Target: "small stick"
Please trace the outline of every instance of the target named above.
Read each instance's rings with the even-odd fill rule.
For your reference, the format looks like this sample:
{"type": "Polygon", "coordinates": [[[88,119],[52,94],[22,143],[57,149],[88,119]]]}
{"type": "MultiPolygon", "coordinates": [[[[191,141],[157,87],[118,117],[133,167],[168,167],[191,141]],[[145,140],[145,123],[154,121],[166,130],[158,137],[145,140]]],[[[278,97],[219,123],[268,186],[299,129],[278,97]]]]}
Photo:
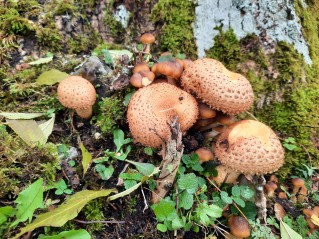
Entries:
{"type": "Polygon", "coordinates": [[[122,224],[126,222],[124,221],[119,221],[113,220],[107,221],[103,220],[91,221],[85,221],[77,219],[73,219],[73,221],[84,224],[102,223],[109,224],[122,224]]]}

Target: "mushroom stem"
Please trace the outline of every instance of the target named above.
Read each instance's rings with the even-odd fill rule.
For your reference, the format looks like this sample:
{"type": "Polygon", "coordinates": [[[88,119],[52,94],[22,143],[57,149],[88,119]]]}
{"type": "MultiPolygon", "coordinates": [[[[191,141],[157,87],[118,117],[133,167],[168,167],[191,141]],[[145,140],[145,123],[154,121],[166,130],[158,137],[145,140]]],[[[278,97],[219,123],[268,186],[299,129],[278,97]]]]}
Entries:
{"type": "Polygon", "coordinates": [[[143,50],[144,53],[149,54],[150,54],[150,45],[152,44],[145,44],[143,50]]]}
{"type": "Polygon", "coordinates": [[[255,204],[257,208],[257,213],[258,217],[262,223],[266,223],[267,211],[267,207],[266,203],[267,201],[264,192],[264,186],[266,183],[266,181],[262,174],[259,176],[255,175],[254,177],[254,181],[256,186],[256,189],[255,204]]]}
{"type": "Polygon", "coordinates": [[[92,116],[92,107],[88,108],[79,108],[75,109],[76,112],[81,118],[88,119],[92,116]]]}

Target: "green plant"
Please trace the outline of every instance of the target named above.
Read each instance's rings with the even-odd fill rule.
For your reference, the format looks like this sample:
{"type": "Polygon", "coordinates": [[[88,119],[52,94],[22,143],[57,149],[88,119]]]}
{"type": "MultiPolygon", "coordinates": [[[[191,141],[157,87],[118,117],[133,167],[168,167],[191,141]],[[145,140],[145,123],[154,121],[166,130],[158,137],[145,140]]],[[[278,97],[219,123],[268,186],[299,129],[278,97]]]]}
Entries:
{"type": "Polygon", "coordinates": [[[251,238],[256,239],[277,239],[277,238],[273,233],[271,229],[271,228],[266,225],[262,224],[261,223],[259,219],[254,220],[256,221],[249,220],[249,223],[252,228],[251,233],[251,238]]]}
{"type": "Polygon", "coordinates": [[[56,187],[55,194],[55,195],[70,194],[72,194],[73,190],[68,188],[67,184],[66,183],[63,179],[60,179],[54,186],[55,189],[56,187]]]}
{"type": "Polygon", "coordinates": [[[112,132],[112,131],[116,129],[116,125],[119,120],[123,119],[124,111],[124,106],[122,100],[120,100],[120,98],[116,96],[113,96],[109,98],[103,98],[98,104],[98,112],[97,116],[92,117],[92,121],[94,125],[98,126],[103,134],[108,134],[112,132]]]}
{"type": "Polygon", "coordinates": [[[296,145],[296,141],[295,138],[291,137],[289,137],[285,139],[282,144],[285,148],[291,151],[299,149],[300,148],[296,145]]]}

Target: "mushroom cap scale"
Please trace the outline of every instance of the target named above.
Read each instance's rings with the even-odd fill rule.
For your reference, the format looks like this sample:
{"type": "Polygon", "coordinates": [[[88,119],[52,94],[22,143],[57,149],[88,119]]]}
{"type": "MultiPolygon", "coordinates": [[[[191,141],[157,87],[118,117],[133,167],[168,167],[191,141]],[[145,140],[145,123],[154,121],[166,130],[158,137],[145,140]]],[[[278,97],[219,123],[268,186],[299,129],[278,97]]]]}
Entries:
{"type": "Polygon", "coordinates": [[[157,148],[161,146],[164,141],[167,141],[170,135],[170,129],[169,124],[175,115],[177,115],[183,132],[190,128],[196,121],[198,114],[198,107],[195,98],[188,93],[168,83],[156,83],[140,89],[133,95],[128,107],[127,117],[131,133],[135,142],[138,142],[146,146],[157,148]]]}
{"type": "Polygon", "coordinates": [[[248,175],[257,175],[271,173],[276,171],[284,164],[284,150],[276,134],[267,126],[257,121],[251,120],[243,120],[230,125],[217,139],[215,149],[215,153],[219,160],[225,165],[235,170],[248,175]]]}
{"type": "Polygon", "coordinates": [[[91,108],[94,103],[95,103],[96,99],[96,92],[94,86],[87,80],[79,76],[70,76],[60,82],[57,91],[59,100],[62,105],[68,108],[75,109],[84,109],[91,108]]]}
{"type": "Polygon", "coordinates": [[[244,76],[230,71],[225,68],[222,63],[216,60],[207,58],[199,59],[191,63],[184,71],[181,78],[181,84],[186,91],[196,95],[201,100],[209,105],[214,109],[219,110],[227,114],[233,115],[247,110],[252,106],[254,98],[253,90],[248,80],[244,76]]]}

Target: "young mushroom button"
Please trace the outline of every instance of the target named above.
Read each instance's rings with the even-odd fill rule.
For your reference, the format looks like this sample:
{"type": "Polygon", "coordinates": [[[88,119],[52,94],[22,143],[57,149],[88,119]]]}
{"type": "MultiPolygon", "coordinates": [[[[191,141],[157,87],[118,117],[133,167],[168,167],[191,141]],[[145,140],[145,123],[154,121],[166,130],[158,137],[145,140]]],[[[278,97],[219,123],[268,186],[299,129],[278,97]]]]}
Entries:
{"type": "Polygon", "coordinates": [[[160,148],[162,144],[169,139],[170,133],[170,129],[169,124],[173,117],[177,115],[179,123],[180,123],[182,132],[184,132],[190,128],[196,121],[198,114],[198,108],[196,100],[188,93],[168,83],[156,83],[139,89],[132,97],[128,107],[127,117],[131,133],[135,142],[138,142],[144,145],[156,148],[160,148]]]}
{"type": "Polygon", "coordinates": [[[140,41],[145,45],[144,49],[143,49],[145,53],[150,53],[150,46],[153,42],[154,44],[155,39],[154,35],[150,33],[146,33],[144,34],[140,37],[140,41]]]}
{"type": "Polygon", "coordinates": [[[222,133],[221,133],[217,139],[215,147],[215,153],[218,159],[226,166],[247,175],[261,175],[277,171],[284,163],[284,150],[276,134],[266,125],[257,121],[251,120],[242,120],[231,125],[222,133]]]}
{"type": "Polygon", "coordinates": [[[92,115],[92,107],[96,100],[96,92],[94,86],[87,80],[79,76],[70,76],[65,79],[59,83],[58,90],[57,88],[58,99],[62,105],[68,108],[75,110],[78,115],[82,118],[89,119],[92,115]]]}

